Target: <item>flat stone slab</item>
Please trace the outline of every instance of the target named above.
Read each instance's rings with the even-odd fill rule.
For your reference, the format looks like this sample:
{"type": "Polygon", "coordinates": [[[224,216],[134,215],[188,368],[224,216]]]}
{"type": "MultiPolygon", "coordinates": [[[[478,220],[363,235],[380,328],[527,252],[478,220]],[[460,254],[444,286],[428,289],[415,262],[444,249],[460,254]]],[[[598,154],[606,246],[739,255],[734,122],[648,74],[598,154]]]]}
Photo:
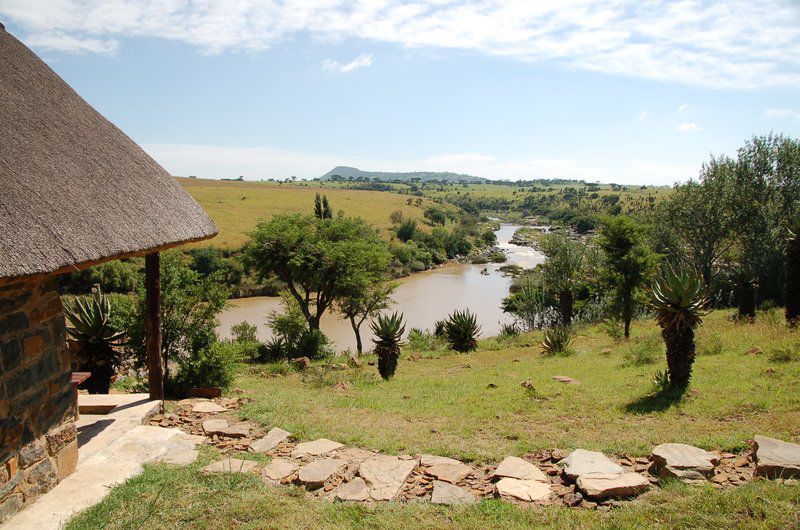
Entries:
{"type": "Polygon", "coordinates": [[[699,448],[681,443],[664,443],[653,448],[651,457],[662,477],[670,477],[690,481],[703,480],[713,475],[715,467],[719,461],[719,456],[699,448]]]}
{"type": "Polygon", "coordinates": [[[377,455],[360,464],[358,473],[365,481],[369,487],[371,498],[375,500],[390,500],[396,497],[403,485],[418,463],[417,459],[406,460],[386,455],[377,455]]]}
{"type": "Polygon", "coordinates": [[[551,491],[550,484],[535,480],[523,480],[506,477],[497,482],[496,486],[498,495],[502,498],[511,498],[523,501],[530,502],[543,501],[549,498],[551,491]]]}
{"type": "Polygon", "coordinates": [[[764,436],[754,436],[755,445],[756,475],[774,479],[779,478],[800,478],[800,445],[795,444],[764,436]]]}
{"type": "Polygon", "coordinates": [[[472,468],[461,462],[455,461],[454,463],[447,462],[436,464],[428,468],[426,472],[439,480],[453,484],[455,484],[463,480],[473,472],[472,468]]]}
{"type": "Polygon", "coordinates": [[[202,422],[202,426],[205,433],[210,436],[215,435],[220,435],[222,431],[228,428],[229,424],[227,420],[223,419],[207,419],[202,422]]]}
{"type": "Polygon", "coordinates": [[[286,459],[276,458],[271,461],[268,465],[264,467],[261,474],[262,480],[279,481],[291,475],[299,469],[299,465],[292,461],[286,459]]]}
{"type": "Polygon", "coordinates": [[[366,482],[360,477],[356,477],[348,482],[339,486],[334,493],[334,498],[344,501],[367,501],[370,497],[369,488],[366,482]]]}
{"type": "Polygon", "coordinates": [[[319,489],[329,479],[345,466],[347,465],[347,461],[339,458],[323,458],[325,459],[316,460],[300,468],[298,475],[298,480],[310,490],[319,489]]]}
{"type": "Polygon", "coordinates": [[[523,480],[537,480],[543,482],[548,482],[547,476],[535,465],[518,457],[512,456],[508,456],[500,463],[494,472],[493,478],[503,478],[505,477],[523,480]]]}
{"type": "Polygon", "coordinates": [[[267,435],[251,443],[249,447],[250,450],[257,453],[263,453],[271,450],[290,437],[291,433],[280,428],[274,427],[267,434],[267,435]]]}
{"type": "Polygon", "coordinates": [[[349,447],[345,447],[335,451],[334,456],[345,459],[354,464],[359,464],[364,461],[375,456],[378,453],[359,448],[349,447]]]}
{"type": "Polygon", "coordinates": [[[555,375],[557,376],[553,376],[553,380],[563,383],[568,384],[579,384],[579,381],[576,380],[570,377],[561,375],[555,375]]]}
{"type": "Polygon", "coordinates": [[[324,455],[345,446],[337,442],[323,438],[312,441],[299,443],[293,450],[291,455],[293,458],[297,458],[308,455],[315,456],[319,456],[324,455]]]}
{"type": "Polygon", "coordinates": [[[564,473],[569,479],[574,480],[583,475],[599,474],[603,475],[612,474],[620,474],[625,471],[621,466],[613,462],[601,452],[582,450],[584,449],[576,449],[560,462],[564,465],[564,473]]]}
{"type": "Polygon", "coordinates": [[[420,460],[420,465],[428,467],[438,464],[454,464],[463,463],[458,460],[451,458],[426,454],[422,454],[420,460]]]}
{"type": "Polygon", "coordinates": [[[213,402],[208,401],[196,403],[192,407],[192,413],[218,413],[227,411],[227,409],[213,402]]]}
{"type": "Polygon", "coordinates": [[[650,481],[638,473],[628,472],[618,473],[602,474],[596,473],[579,476],[576,483],[577,487],[588,497],[599,500],[618,497],[630,497],[638,495],[646,491],[650,486],[650,481]]]}
{"type": "Polygon", "coordinates": [[[458,486],[445,482],[437,480],[433,482],[433,490],[431,500],[432,504],[447,505],[455,505],[468,504],[476,502],[476,498],[473,494],[458,486]]]}
{"type": "Polygon", "coordinates": [[[220,430],[219,435],[226,437],[235,438],[242,438],[248,436],[251,428],[250,424],[245,422],[241,422],[230,426],[224,429],[220,430]]]}
{"type": "Polygon", "coordinates": [[[205,474],[228,473],[250,473],[258,466],[257,462],[232,458],[227,458],[210,464],[203,468],[202,472],[205,474]]]}

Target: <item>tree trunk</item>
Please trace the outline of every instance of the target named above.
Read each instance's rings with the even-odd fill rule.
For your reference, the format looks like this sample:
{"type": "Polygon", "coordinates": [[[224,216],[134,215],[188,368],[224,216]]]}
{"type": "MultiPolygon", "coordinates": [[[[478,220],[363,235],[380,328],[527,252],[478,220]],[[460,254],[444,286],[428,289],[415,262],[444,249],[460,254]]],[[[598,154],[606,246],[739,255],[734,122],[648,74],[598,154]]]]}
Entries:
{"type": "Polygon", "coordinates": [[[630,326],[631,320],[630,318],[626,316],[624,320],[624,338],[629,340],[630,336],[630,326]]]}
{"type": "Polygon", "coordinates": [[[349,317],[350,322],[356,338],[357,356],[361,356],[363,351],[362,340],[360,334],[360,327],[357,325],[354,317],[349,317]]]}
{"type": "Polygon", "coordinates": [[[787,241],[786,254],[787,261],[786,266],[785,309],[785,315],[787,323],[790,327],[796,327],[800,319],[800,239],[796,238],[792,238],[787,241]]]}
{"type": "Polygon", "coordinates": [[[568,326],[572,324],[573,308],[574,299],[571,290],[563,290],[559,292],[559,299],[560,311],[563,325],[568,326]]]}
{"type": "Polygon", "coordinates": [[[735,290],[738,312],[738,319],[743,320],[748,320],[753,321],[755,317],[756,300],[755,289],[752,283],[748,282],[736,286],[736,292],[735,290]]]}
{"type": "Polygon", "coordinates": [[[692,366],[695,356],[694,330],[690,329],[680,331],[670,328],[662,329],[662,336],[666,345],[666,353],[670,384],[671,388],[682,389],[688,386],[691,375],[692,366]]]}

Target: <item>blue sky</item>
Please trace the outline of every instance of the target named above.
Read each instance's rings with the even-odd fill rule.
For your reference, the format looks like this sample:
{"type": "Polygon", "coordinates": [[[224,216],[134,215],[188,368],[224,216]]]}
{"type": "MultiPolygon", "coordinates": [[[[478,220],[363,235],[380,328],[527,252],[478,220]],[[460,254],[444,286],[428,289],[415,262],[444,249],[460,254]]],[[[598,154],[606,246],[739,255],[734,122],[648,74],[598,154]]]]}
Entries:
{"type": "Polygon", "coordinates": [[[311,0],[296,2],[141,0],[0,0],[0,19],[10,32],[25,42],[88,101],[175,174],[208,177],[316,177],[338,164],[383,171],[455,171],[493,178],[573,177],[606,182],[667,184],[694,176],[710,154],[732,154],[749,136],[775,131],[800,137],[800,4],[791,1],[755,2],[566,1],[562,2],[429,0],[420,2],[311,0]]]}

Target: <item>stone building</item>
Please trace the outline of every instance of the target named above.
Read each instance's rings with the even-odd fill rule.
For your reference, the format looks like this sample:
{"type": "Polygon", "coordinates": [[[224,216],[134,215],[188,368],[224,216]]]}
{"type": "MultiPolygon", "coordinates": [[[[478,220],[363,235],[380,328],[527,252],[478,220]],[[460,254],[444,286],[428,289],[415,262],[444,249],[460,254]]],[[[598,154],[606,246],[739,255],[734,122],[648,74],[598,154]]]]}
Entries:
{"type": "Polygon", "coordinates": [[[74,423],[76,401],[71,382],[71,360],[66,347],[65,320],[57,288],[57,275],[114,259],[146,255],[148,349],[151,398],[162,399],[163,388],[160,355],[160,251],[181,244],[213,237],[217,228],[204,211],[167,172],[127,136],[97,112],[27,47],[5,31],[0,23],[0,521],[37,499],[74,470],[79,452],[74,423]]]}

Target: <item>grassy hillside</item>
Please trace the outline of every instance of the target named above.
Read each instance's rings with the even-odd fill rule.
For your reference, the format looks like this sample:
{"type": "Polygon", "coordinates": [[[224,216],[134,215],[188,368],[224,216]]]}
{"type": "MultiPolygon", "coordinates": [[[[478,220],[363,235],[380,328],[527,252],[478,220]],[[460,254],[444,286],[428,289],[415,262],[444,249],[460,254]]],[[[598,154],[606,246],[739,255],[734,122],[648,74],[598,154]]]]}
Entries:
{"type": "MultiPolygon", "coordinates": [[[[698,334],[699,352],[690,393],[677,403],[653,395],[650,378],[664,363],[658,332],[651,321],[634,322],[634,337],[629,343],[615,342],[598,327],[582,328],[576,342],[577,354],[567,357],[541,357],[536,333],[508,340],[485,339],[475,353],[459,355],[448,352],[403,352],[395,379],[386,382],[379,380],[375,367],[323,371],[322,367],[300,374],[275,365],[248,368],[234,384],[256,400],[240,410],[247,419],[288,429],[301,439],[325,437],[371,449],[410,454],[428,452],[489,463],[540,448],[582,448],[645,455],[659,442],[684,442],[707,448],[737,452],[747,449],[746,440],[759,433],[797,442],[800,437],[800,359],[796,336],[786,330],[780,310],[759,313],[756,325],[731,323],[729,310],[712,313],[698,334]],[[553,375],[568,375],[580,381],[577,385],[554,382],[553,375]],[[535,391],[519,385],[529,379],[535,391]]],[[[71,521],[67,528],[151,528],[172,527],[235,528],[527,528],[544,526],[570,528],[784,528],[797,527],[800,486],[759,480],[728,490],[663,481],[661,487],[608,512],[550,506],[523,509],[499,500],[485,500],[471,506],[447,507],[397,502],[372,506],[329,502],[307,496],[300,488],[267,486],[255,476],[202,476],[201,467],[220,457],[213,448],[205,448],[198,463],[179,467],[149,465],[144,474],[114,489],[106,500],[71,521]]],[[[242,457],[264,461],[262,456],[244,453],[242,457]]]]}
{"type": "Polygon", "coordinates": [[[315,183],[280,184],[276,182],[242,182],[199,179],[177,178],[178,182],[199,202],[217,224],[219,231],[219,236],[198,245],[232,248],[240,246],[245,242],[245,234],[255,228],[258,219],[282,213],[313,212],[315,194],[319,192],[326,194],[334,211],[344,210],[347,215],[361,217],[386,232],[391,226],[389,215],[396,210],[402,211],[404,216],[421,220],[423,211],[431,203],[426,199],[421,207],[406,204],[408,196],[382,192],[354,190],[320,186],[315,183]]]}

